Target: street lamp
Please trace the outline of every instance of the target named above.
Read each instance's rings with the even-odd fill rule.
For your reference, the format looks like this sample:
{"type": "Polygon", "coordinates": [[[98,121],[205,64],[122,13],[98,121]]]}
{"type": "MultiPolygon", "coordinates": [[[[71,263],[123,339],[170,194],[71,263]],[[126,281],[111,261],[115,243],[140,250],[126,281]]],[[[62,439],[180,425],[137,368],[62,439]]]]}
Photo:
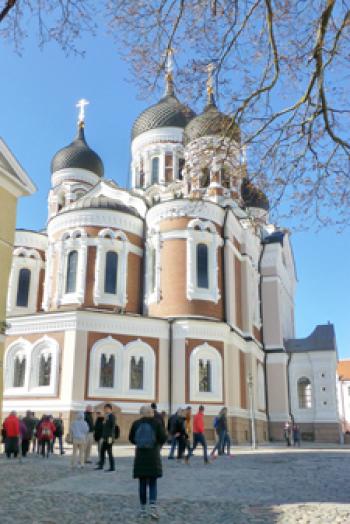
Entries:
{"type": "Polygon", "coordinates": [[[254,385],[252,372],[248,374],[248,379],[247,384],[248,382],[249,399],[250,409],[251,431],[251,443],[252,449],[256,449],[257,447],[256,437],[255,426],[255,417],[254,396],[254,392],[253,387],[254,385]]]}

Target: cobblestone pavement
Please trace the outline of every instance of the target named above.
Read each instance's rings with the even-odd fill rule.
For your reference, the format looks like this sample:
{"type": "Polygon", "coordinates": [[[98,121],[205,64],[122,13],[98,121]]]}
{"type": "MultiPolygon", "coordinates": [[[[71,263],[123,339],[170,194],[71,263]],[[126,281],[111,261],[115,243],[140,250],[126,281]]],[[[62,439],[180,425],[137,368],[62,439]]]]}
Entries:
{"type": "MultiPolygon", "coordinates": [[[[338,449],[287,450],[282,448],[267,448],[254,451],[243,449],[236,450],[233,457],[220,457],[207,467],[200,456],[195,456],[189,465],[164,459],[164,477],[159,481],[158,490],[161,522],[195,524],[295,523],[301,524],[312,523],[350,523],[350,450],[338,449]]],[[[87,524],[120,523],[131,524],[139,522],[138,516],[137,482],[131,478],[132,464],[132,450],[128,448],[116,448],[117,470],[114,474],[94,470],[93,464],[82,470],[71,470],[68,456],[60,457],[56,455],[47,460],[36,456],[31,456],[21,462],[0,457],[0,524],[24,523],[29,524],[87,524]]]]}

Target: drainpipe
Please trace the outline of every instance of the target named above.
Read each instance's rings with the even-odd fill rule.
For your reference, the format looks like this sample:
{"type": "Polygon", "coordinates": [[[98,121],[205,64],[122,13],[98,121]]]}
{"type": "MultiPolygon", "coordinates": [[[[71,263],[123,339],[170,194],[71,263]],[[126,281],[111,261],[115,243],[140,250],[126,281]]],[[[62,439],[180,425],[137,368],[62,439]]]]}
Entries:
{"type": "Polygon", "coordinates": [[[176,319],[168,319],[169,326],[168,343],[168,398],[168,402],[169,406],[168,411],[168,416],[170,417],[172,413],[173,405],[172,407],[173,402],[172,393],[172,373],[173,367],[172,363],[173,357],[173,324],[176,319]]]}
{"type": "Polygon", "coordinates": [[[225,253],[226,241],[228,238],[225,233],[227,220],[230,209],[229,207],[226,207],[225,212],[223,224],[223,238],[222,255],[221,259],[222,277],[222,293],[223,315],[223,322],[227,323],[227,318],[226,295],[226,282],[225,253]]]}
{"type": "Polygon", "coordinates": [[[143,221],[143,254],[141,262],[141,268],[140,291],[140,313],[143,317],[145,314],[145,300],[146,280],[147,277],[146,272],[146,251],[147,233],[147,229],[146,220],[147,212],[143,221]]]}
{"type": "Polygon", "coordinates": [[[292,424],[294,424],[294,417],[291,410],[291,402],[290,383],[290,364],[292,356],[292,353],[288,353],[287,371],[287,375],[288,403],[288,410],[290,418],[291,418],[292,424]]]}
{"type": "Polygon", "coordinates": [[[265,400],[265,407],[267,422],[267,427],[268,439],[270,442],[271,428],[271,424],[269,412],[269,400],[267,378],[267,354],[265,346],[264,337],[264,330],[263,311],[262,288],[263,278],[261,270],[261,266],[266,244],[262,243],[262,248],[259,259],[258,265],[258,269],[260,277],[259,282],[259,299],[260,307],[261,329],[261,341],[264,352],[264,378],[265,400]]]}

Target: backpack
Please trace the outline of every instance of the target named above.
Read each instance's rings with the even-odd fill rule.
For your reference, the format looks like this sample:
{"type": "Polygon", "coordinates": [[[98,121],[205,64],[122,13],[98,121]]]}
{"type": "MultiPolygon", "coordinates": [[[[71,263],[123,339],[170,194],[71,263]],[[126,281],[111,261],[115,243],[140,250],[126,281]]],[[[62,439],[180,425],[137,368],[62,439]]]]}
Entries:
{"type": "Polygon", "coordinates": [[[220,417],[216,416],[213,421],[213,425],[214,429],[217,429],[219,424],[219,418],[220,417]]]}
{"type": "Polygon", "coordinates": [[[51,440],[52,438],[52,431],[50,425],[47,423],[43,423],[45,424],[42,424],[41,432],[41,436],[42,440],[51,440]]]}
{"type": "Polygon", "coordinates": [[[138,427],[135,433],[135,443],[138,448],[143,449],[150,449],[155,447],[156,443],[156,437],[155,432],[151,424],[147,422],[142,422],[138,427]]]}

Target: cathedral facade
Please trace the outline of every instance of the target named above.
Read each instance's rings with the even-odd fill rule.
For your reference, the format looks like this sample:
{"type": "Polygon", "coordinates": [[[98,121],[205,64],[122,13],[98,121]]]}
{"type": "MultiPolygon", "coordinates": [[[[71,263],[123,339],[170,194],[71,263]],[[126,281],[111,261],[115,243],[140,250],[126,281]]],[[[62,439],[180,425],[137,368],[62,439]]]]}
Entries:
{"type": "Polygon", "coordinates": [[[138,116],[132,130],[131,190],[123,189],[104,175],[103,161],[86,143],[83,113],[79,118],[77,135],[71,144],[59,151],[52,160],[47,226],[43,232],[17,230],[7,303],[8,323],[4,369],[4,412],[32,410],[37,414],[62,412],[66,420],[89,404],[97,406],[107,401],[114,405],[123,441],[142,404],[156,402],[160,411],[173,412],[179,407],[205,405],[207,437],[214,438],[213,418],[224,405],[228,408],[229,430],[235,442],[250,441],[253,423],[258,441],[282,438],[284,422],[295,419],[308,437],[318,440],[338,440],[338,424],[335,378],[337,358],[333,325],[318,326],[308,339],[295,339],[294,315],[295,269],[289,232],[270,223],[268,199],[250,180],[241,149],[239,131],[228,116],[218,111],[210,85],[207,104],[201,115],[196,115],[175,96],[171,75],[168,71],[165,97],[138,116]]]}

